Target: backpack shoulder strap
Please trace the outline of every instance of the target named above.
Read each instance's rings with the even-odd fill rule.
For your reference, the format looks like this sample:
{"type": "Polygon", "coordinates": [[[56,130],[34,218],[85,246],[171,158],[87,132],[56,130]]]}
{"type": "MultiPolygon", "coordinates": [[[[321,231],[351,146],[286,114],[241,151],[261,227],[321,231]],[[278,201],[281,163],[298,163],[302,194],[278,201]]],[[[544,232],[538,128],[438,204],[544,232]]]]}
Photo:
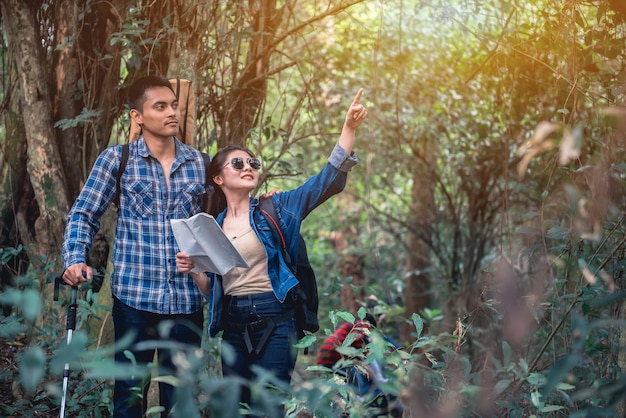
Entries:
{"type": "Polygon", "coordinates": [[[259,206],[261,212],[268,222],[269,226],[281,247],[282,254],[285,261],[292,271],[295,271],[295,267],[287,250],[286,240],[279,227],[278,222],[278,217],[274,203],[272,198],[270,197],[260,201],[259,206]]]}
{"type": "Polygon", "coordinates": [[[205,167],[205,189],[207,189],[207,191],[204,196],[203,209],[204,210],[208,210],[208,203],[210,196],[210,191],[208,190],[210,186],[209,169],[209,167],[211,159],[209,155],[210,154],[204,153],[206,152],[201,152],[205,167]]]}
{"type": "Polygon", "coordinates": [[[121,187],[121,178],[126,166],[128,160],[129,154],[129,143],[122,144],[122,152],[117,174],[116,179],[116,193],[113,202],[119,209],[121,187]]]}
{"type": "Polygon", "coordinates": [[[205,176],[206,174],[205,182],[205,186],[208,187],[210,183],[209,174],[209,167],[211,159],[209,155],[205,152],[201,152],[205,167],[205,176]]]}

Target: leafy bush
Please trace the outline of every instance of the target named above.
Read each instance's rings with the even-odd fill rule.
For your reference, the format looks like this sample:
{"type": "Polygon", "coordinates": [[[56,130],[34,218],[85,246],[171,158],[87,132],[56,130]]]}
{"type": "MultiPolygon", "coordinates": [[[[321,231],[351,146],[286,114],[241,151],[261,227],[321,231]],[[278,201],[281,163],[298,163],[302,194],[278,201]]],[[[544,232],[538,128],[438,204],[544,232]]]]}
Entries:
{"type": "MultiPolygon", "coordinates": [[[[493,316],[490,327],[502,331],[499,338],[488,337],[496,334],[480,333],[469,315],[458,322],[456,332],[433,335],[425,331],[425,321],[431,324],[440,317],[435,310],[413,315],[414,341],[402,350],[389,352],[376,330],[366,347],[351,352],[351,357],[362,360],[347,365],[364,368],[375,359],[385,370],[384,392],[398,398],[409,414],[449,416],[613,416],[625,390],[626,380],[617,361],[623,345],[615,335],[625,322],[615,316],[615,309],[624,300],[624,292],[616,292],[604,281],[591,279],[602,275],[585,272],[593,263],[596,271],[608,261],[592,261],[614,256],[617,252],[608,242],[603,248],[582,245],[563,253],[562,261],[553,265],[554,282],[546,285],[534,304],[525,299],[523,306],[528,310],[513,311],[511,306],[503,306],[503,294],[485,301],[482,308],[493,316]],[[517,339],[506,329],[516,323],[529,332],[517,339]],[[529,323],[522,324],[511,317],[511,313],[526,312],[529,323]],[[480,356],[467,350],[471,339],[478,339],[471,345],[480,347],[480,356]],[[576,287],[571,282],[577,268],[578,280],[576,287]]],[[[0,294],[0,303],[13,307],[11,315],[0,317],[0,337],[5,348],[17,349],[17,377],[9,370],[0,371],[0,384],[11,397],[0,406],[2,413],[8,416],[58,416],[61,401],[64,367],[69,367],[66,415],[80,417],[106,417],[112,414],[112,380],[132,372],[150,375],[155,371],[155,364],[131,369],[116,366],[112,359],[113,346],[96,347],[83,328],[89,319],[110,308],[99,305],[98,295],[86,287],[77,290],[77,314],[76,329],[68,346],[64,321],[69,310],[70,289],[62,286],[58,303],[45,303],[33,277],[27,275],[18,278],[14,286],[0,294]]],[[[284,403],[287,417],[305,416],[330,417],[345,413],[357,418],[373,416],[375,408],[367,408],[361,397],[339,372],[314,365],[313,355],[300,355],[291,387],[281,387],[268,372],[260,371],[261,380],[253,385],[253,394],[264,401],[261,408],[268,411],[277,404],[284,403]]],[[[218,368],[220,352],[219,344],[205,339],[202,350],[180,345],[179,371],[169,376],[153,377],[152,382],[167,381],[178,387],[180,413],[190,417],[213,416],[235,416],[242,412],[238,404],[238,379],[222,378],[218,368]]],[[[347,312],[328,311],[323,313],[323,332],[305,337],[297,348],[308,347],[313,354],[323,338],[342,321],[355,319],[347,312]]],[[[624,263],[620,258],[613,266],[618,278],[624,263]]],[[[382,306],[391,316],[402,314],[393,307],[382,306]]],[[[149,417],[158,414],[160,406],[151,406],[149,417]]]]}

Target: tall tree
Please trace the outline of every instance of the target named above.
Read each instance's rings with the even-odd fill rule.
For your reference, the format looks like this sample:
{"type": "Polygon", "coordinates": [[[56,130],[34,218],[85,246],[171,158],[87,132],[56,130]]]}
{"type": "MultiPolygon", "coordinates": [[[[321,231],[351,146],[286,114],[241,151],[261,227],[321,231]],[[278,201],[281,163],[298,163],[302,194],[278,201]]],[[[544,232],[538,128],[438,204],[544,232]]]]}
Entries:
{"type": "Polygon", "coordinates": [[[59,241],[54,238],[61,235],[64,229],[64,218],[69,208],[66,190],[66,182],[64,173],[60,168],[62,164],[53,129],[52,104],[47,83],[47,68],[36,13],[30,3],[6,0],[2,2],[2,17],[10,35],[9,44],[15,48],[16,69],[19,74],[19,87],[21,94],[21,111],[25,128],[27,151],[27,169],[38,212],[33,230],[26,223],[21,230],[23,240],[32,233],[34,238],[27,238],[26,242],[38,244],[34,247],[40,253],[58,257],[60,253],[59,241]]]}
{"type": "MultiPolygon", "coordinates": [[[[20,112],[5,114],[6,125],[23,134],[9,137],[1,145],[7,149],[13,148],[21,152],[12,155],[17,163],[10,167],[18,174],[21,168],[19,161],[27,161],[28,179],[22,193],[11,193],[11,205],[2,205],[2,226],[16,241],[3,244],[27,243],[33,254],[46,255],[56,270],[61,265],[59,236],[63,236],[65,216],[73,199],[77,196],[98,154],[109,145],[114,126],[124,109],[125,98],[119,82],[130,82],[138,75],[150,73],[166,74],[172,47],[168,41],[175,26],[162,26],[173,14],[173,3],[166,1],[151,2],[151,7],[134,7],[134,0],[115,0],[111,2],[54,1],[37,3],[2,0],[1,7],[5,38],[10,51],[6,67],[9,75],[5,95],[12,109],[20,103],[20,112]]],[[[4,188],[16,189],[11,184],[16,177],[3,174],[0,181],[4,188]]],[[[104,267],[106,257],[97,261],[97,267],[104,267]]],[[[122,143],[125,130],[122,126],[119,134],[122,143]]],[[[47,278],[41,276],[42,286],[47,278]]]]}

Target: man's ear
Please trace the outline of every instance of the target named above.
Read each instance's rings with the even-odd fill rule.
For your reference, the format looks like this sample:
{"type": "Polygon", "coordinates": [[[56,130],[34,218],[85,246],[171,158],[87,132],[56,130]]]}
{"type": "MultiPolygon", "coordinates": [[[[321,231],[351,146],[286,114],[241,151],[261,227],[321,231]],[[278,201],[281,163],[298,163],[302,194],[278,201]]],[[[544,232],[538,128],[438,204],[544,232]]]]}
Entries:
{"type": "Polygon", "coordinates": [[[141,113],[136,109],[131,109],[129,114],[132,121],[133,121],[139,125],[142,125],[143,123],[143,118],[141,113]]]}

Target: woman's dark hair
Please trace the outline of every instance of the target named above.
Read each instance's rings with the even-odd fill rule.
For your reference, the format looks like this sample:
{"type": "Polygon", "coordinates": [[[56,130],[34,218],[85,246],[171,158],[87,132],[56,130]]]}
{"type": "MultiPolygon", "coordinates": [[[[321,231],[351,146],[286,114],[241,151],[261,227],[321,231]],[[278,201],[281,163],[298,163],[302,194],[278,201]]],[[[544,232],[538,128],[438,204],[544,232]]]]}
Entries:
{"type": "Polygon", "coordinates": [[[215,217],[226,208],[226,199],[224,194],[220,187],[214,183],[213,179],[217,176],[228,161],[229,154],[234,151],[243,151],[249,154],[250,158],[256,158],[255,154],[247,148],[235,145],[229,145],[219,150],[211,160],[208,169],[208,175],[210,183],[213,188],[209,202],[208,209],[208,213],[214,217],[215,217]]]}
{"type": "Polygon", "coordinates": [[[127,100],[130,109],[135,109],[143,113],[143,106],[146,100],[145,91],[150,88],[162,87],[166,87],[173,91],[171,84],[167,78],[160,76],[146,76],[135,80],[129,88],[127,94],[127,100]]]}

